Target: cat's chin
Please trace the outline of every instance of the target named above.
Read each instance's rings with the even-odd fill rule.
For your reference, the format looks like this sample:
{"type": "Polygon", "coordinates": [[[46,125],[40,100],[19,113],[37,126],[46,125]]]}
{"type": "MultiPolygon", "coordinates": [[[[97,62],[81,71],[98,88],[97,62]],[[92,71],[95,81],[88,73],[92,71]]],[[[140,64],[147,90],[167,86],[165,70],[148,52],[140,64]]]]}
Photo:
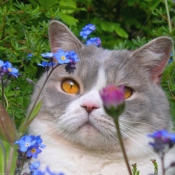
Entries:
{"type": "Polygon", "coordinates": [[[84,147],[88,149],[103,150],[116,150],[116,146],[115,148],[113,141],[112,143],[110,139],[109,141],[106,136],[101,133],[94,125],[89,122],[87,122],[78,128],[76,133],[74,133],[74,135],[73,140],[71,136],[64,136],[69,140],[84,147]]]}

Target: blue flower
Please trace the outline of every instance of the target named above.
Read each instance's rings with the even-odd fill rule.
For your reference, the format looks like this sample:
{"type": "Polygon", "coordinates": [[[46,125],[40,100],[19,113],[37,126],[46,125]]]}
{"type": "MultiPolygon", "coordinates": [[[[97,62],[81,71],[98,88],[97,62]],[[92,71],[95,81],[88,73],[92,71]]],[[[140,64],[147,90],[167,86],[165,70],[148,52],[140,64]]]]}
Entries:
{"type": "Polygon", "coordinates": [[[172,61],[173,63],[173,58],[170,58],[168,62],[169,65],[172,61]]]}
{"type": "Polygon", "coordinates": [[[31,136],[24,136],[20,138],[21,139],[17,141],[14,143],[19,145],[19,148],[21,152],[25,152],[29,150],[28,149],[36,143],[36,140],[33,140],[31,136]]]}
{"type": "Polygon", "coordinates": [[[155,152],[162,153],[160,152],[165,152],[167,147],[170,148],[172,148],[175,144],[175,133],[169,133],[168,131],[164,130],[160,130],[158,131],[157,131],[151,134],[148,134],[148,137],[150,137],[154,139],[154,142],[150,142],[150,144],[153,148],[155,152]]]}
{"type": "Polygon", "coordinates": [[[0,61],[0,67],[3,67],[4,65],[4,63],[1,59],[0,61]]]}
{"type": "Polygon", "coordinates": [[[48,166],[46,169],[46,172],[50,175],[65,175],[65,174],[61,172],[62,173],[58,173],[52,172],[49,168],[48,166]]]}
{"type": "Polygon", "coordinates": [[[53,57],[53,53],[49,52],[45,53],[40,55],[43,56],[41,57],[48,58],[49,59],[53,57]]]}
{"type": "Polygon", "coordinates": [[[70,62],[69,56],[68,52],[66,52],[60,49],[61,50],[59,50],[53,55],[57,60],[59,64],[66,64],[70,62]]]}
{"type": "Polygon", "coordinates": [[[50,62],[42,61],[42,63],[37,65],[40,65],[38,66],[47,67],[52,67],[55,63],[54,62],[50,62]]]}
{"type": "Polygon", "coordinates": [[[90,38],[90,39],[86,41],[86,45],[94,45],[99,47],[101,45],[101,41],[100,38],[96,37],[92,38],[90,38]]]}
{"type": "Polygon", "coordinates": [[[7,60],[4,64],[4,66],[8,71],[9,74],[12,75],[17,78],[19,74],[18,73],[18,69],[12,67],[12,64],[8,61],[7,60]]]}
{"type": "Polygon", "coordinates": [[[30,62],[31,58],[32,56],[33,58],[33,54],[31,53],[30,52],[27,56],[27,58],[30,62]]]}
{"type": "Polygon", "coordinates": [[[32,171],[33,171],[37,170],[40,166],[40,162],[38,161],[36,161],[34,162],[29,165],[29,169],[32,171]]]}
{"type": "Polygon", "coordinates": [[[75,63],[79,62],[79,59],[77,54],[72,50],[68,52],[69,56],[70,62],[74,62],[75,63]]]}
{"type": "Polygon", "coordinates": [[[95,31],[96,29],[95,25],[91,24],[87,24],[84,28],[86,29],[90,29],[91,31],[95,31]]]}
{"type": "Polygon", "coordinates": [[[40,148],[45,148],[46,147],[43,143],[42,145],[42,140],[40,135],[36,136],[31,135],[31,138],[32,136],[33,140],[36,140],[36,142],[40,148]]]}
{"type": "Polygon", "coordinates": [[[37,158],[37,155],[41,153],[42,152],[41,149],[40,149],[38,144],[37,143],[35,144],[31,147],[29,149],[27,152],[26,156],[30,158],[30,157],[37,158]]]}
{"type": "Polygon", "coordinates": [[[95,31],[96,28],[95,25],[91,24],[89,24],[85,26],[80,33],[80,35],[83,39],[87,39],[88,36],[94,31],[95,31]]]}
{"type": "Polygon", "coordinates": [[[46,175],[45,172],[43,172],[39,170],[34,170],[36,171],[32,171],[31,174],[32,175],[46,175]]]}

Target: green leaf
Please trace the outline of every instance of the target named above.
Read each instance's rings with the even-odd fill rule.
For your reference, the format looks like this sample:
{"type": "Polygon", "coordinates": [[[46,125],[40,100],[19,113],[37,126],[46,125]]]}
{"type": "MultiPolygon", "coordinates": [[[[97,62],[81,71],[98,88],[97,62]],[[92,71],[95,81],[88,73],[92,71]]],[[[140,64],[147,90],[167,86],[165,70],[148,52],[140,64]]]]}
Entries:
{"type": "Polygon", "coordinates": [[[79,21],[71,16],[64,14],[60,12],[59,11],[59,16],[61,19],[63,21],[69,25],[73,25],[76,26],[76,23],[79,21]]]}
{"type": "Polygon", "coordinates": [[[58,0],[38,0],[38,1],[41,5],[41,7],[45,10],[49,9],[50,7],[56,4],[58,4],[58,0]]]}
{"type": "Polygon", "coordinates": [[[115,28],[114,23],[103,21],[102,23],[101,21],[101,26],[104,31],[109,32],[113,32],[115,28]]]}
{"type": "Polygon", "coordinates": [[[124,38],[128,38],[128,35],[125,30],[120,27],[121,26],[115,25],[115,31],[119,36],[124,38]]]}
{"type": "Polygon", "coordinates": [[[0,104],[0,136],[3,140],[8,141],[6,142],[13,144],[16,139],[16,131],[14,123],[9,116],[7,112],[1,103],[0,104]]]}
{"type": "Polygon", "coordinates": [[[31,116],[27,116],[28,120],[26,122],[26,118],[24,119],[19,128],[19,132],[21,133],[24,133],[28,128],[28,127],[35,117],[36,117],[40,110],[43,102],[43,97],[37,104],[30,115],[31,116]]]}

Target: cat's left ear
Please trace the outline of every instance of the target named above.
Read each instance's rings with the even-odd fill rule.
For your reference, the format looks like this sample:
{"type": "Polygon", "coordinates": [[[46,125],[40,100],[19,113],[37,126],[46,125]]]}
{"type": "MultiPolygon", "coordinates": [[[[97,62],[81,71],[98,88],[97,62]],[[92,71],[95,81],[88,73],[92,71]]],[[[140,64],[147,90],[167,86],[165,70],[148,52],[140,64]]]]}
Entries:
{"type": "Polygon", "coordinates": [[[52,53],[58,52],[56,51],[60,49],[67,51],[70,50],[74,50],[76,53],[81,47],[82,49],[83,45],[78,39],[69,29],[67,26],[60,22],[55,20],[52,20],[49,27],[49,39],[52,53]]]}
{"type": "Polygon", "coordinates": [[[154,82],[158,84],[160,84],[160,82],[161,76],[166,65],[170,57],[170,54],[172,49],[172,45],[173,43],[171,38],[167,37],[160,37],[153,40],[146,44],[142,47],[132,52],[130,56],[132,57],[130,58],[136,58],[135,60],[139,65],[141,67],[146,70],[148,74],[153,81],[154,82]]]}

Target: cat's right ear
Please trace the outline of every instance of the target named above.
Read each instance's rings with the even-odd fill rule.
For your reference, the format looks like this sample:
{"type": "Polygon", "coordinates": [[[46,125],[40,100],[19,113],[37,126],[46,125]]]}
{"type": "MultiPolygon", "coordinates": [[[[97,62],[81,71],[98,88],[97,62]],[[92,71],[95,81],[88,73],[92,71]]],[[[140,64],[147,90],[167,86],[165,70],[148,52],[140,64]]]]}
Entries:
{"type": "Polygon", "coordinates": [[[60,22],[55,20],[52,20],[49,27],[49,39],[52,53],[58,52],[56,51],[60,49],[67,51],[70,50],[74,50],[76,52],[83,47],[83,45],[78,39],[69,29],[67,26],[60,22]]]}

